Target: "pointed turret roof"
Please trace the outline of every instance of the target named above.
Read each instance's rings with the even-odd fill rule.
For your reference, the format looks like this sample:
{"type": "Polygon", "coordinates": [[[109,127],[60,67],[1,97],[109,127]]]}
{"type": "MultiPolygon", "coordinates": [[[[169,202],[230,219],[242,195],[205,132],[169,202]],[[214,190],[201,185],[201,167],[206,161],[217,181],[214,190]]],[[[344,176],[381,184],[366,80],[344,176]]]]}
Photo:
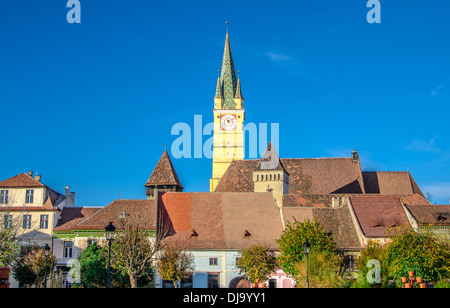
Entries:
{"type": "Polygon", "coordinates": [[[236,92],[237,84],[237,80],[232,55],[229,36],[228,31],[228,21],[227,23],[227,31],[224,51],[222,64],[221,77],[223,95],[224,99],[223,108],[226,109],[233,109],[235,106],[235,102],[234,100],[236,92]]]}
{"type": "Polygon", "coordinates": [[[274,146],[273,145],[272,141],[270,141],[266,149],[255,170],[255,171],[262,170],[283,170],[287,173],[283,165],[282,164],[274,146]]]}
{"type": "Polygon", "coordinates": [[[240,77],[238,77],[237,86],[235,97],[235,98],[244,99],[242,95],[240,80],[240,77]]]}
{"type": "Polygon", "coordinates": [[[223,94],[221,81],[220,74],[220,70],[219,72],[219,76],[217,81],[216,90],[215,98],[223,99],[223,94]]]}
{"type": "Polygon", "coordinates": [[[165,149],[160,159],[152,173],[150,177],[145,185],[147,187],[162,185],[175,185],[183,189],[183,187],[180,182],[173,166],[169,157],[167,150],[165,149]]]}

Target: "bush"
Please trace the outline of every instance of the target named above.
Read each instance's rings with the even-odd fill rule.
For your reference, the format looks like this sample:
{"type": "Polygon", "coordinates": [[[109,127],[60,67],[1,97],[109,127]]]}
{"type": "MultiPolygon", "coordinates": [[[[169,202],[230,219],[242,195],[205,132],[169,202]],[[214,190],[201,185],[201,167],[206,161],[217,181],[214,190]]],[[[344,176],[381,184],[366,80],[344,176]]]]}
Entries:
{"type": "Polygon", "coordinates": [[[439,240],[428,227],[423,230],[417,232],[412,229],[401,230],[392,238],[392,242],[388,246],[386,252],[387,261],[389,265],[390,273],[394,279],[399,280],[403,277],[408,276],[408,271],[414,271],[416,277],[422,277],[425,282],[436,282],[450,277],[450,249],[448,244],[439,240]]]}
{"type": "Polygon", "coordinates": [[[289,221],[280,238],[277,242],[279,246],[279,258],[278,256],[279,263],[285,273],[295,278],[299,274],[296,265],[304,258],[303,243],[307,240],[311,245],[311,252],[317,251],[318,252],[332,252],[335,247],[333,236],[329,233],[325,232],[323,226],[313,220],[312,222],[308,219],[302,222],[300,222],[294,219],[294,223],[292,225],[289,221]]]}
{"type": "Polygon", "coordinates": [[[236,263],[236,267],[238,268],[240,274],[248,280],[254,283],[258,280],[262,282],[266,281],[270,278],[270,274],[275,271],[276,267],[276,258],[273,252],[266,247],[262,245],[255,245],[243,250],[240,257],[236,263]]]}
{"type": "MultiPolygon", "coordinates": [[[[345,282],[339,272],[343,258],[342,257],[334,253],[327,251],[312,251],[308,257],[308,270],[309,286],[313,288],[336,288],[344,286],[345,282]]],[[[297,263],[295,267],[297,274],[295,278],[298,283],[297,286],[306,286],[306,257],[302,261],[297,263]]]]}

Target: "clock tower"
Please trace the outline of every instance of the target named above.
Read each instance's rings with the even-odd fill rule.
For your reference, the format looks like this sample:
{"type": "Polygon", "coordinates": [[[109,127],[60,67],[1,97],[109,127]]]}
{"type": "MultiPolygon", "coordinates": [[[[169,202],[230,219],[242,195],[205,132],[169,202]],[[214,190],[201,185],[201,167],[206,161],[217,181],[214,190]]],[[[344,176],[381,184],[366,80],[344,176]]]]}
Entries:
{"type": "Polygon", "coordinates": [[[241,90],[240,77],[236,78],[236,74],[233,61],[228,30],[228,21],[227,23],[227,31],[221,72],[219,70],[219,76],[217,81],[216,92],[214,99],[214,108],[213,112],[214,116],[213,153],[213,164],[212,177],[210,180],[210,191],[214,191],[221,178],[233,160],[244,160],[244,122],[245,118],[244,101],[241,90]]]}

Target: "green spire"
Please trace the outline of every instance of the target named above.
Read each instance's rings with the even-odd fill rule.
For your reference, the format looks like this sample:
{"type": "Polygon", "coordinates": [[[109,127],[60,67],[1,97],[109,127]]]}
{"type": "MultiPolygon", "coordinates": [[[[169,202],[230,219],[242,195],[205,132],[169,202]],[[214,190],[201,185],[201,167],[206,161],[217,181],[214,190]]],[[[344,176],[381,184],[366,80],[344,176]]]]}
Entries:
{"type": "Polygon", "coordinates": [[[235,103],[234,99],[236,94],[237,82],[235,70],[232,55],[229,36],[228,31],[228,21],[227,23],[227,31],[225,43],[225,47],[223,57],[223,61],[222,65],[221,76],[223,96],[224,100],[222,108],[225,109],[235,109],[235,103]]]}
{"type": "Polygon", "coordinates": [[[219,69],[219,74],[217,82],[216,89],[215,98],[223,99],[222,87],[221,82],[220,74],[220,70],[219,69]]]}
{"type": "MultiPolygon", "coordinates": [[[[244,99],[242,95],[240,80],[240,78],[238,75],[237,86],[236,91],[235,98],[244,99]]],[[[239,71],[238,72],[239,74],[239,71]]]]}

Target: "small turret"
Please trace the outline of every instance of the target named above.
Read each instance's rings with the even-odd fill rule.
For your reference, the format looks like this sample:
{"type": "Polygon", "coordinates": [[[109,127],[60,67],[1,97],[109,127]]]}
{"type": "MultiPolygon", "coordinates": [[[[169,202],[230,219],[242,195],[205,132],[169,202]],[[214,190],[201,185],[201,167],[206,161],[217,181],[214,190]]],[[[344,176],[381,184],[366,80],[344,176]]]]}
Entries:
{"type": "Polygon", "coordinates": [[[278,206],[282,208],[283,195],[289,193],[289,173],[285,170],[273,145],[272,142],[270,142],[259,163],[253,172],[254,192],[270,192],[278,206]]]}

